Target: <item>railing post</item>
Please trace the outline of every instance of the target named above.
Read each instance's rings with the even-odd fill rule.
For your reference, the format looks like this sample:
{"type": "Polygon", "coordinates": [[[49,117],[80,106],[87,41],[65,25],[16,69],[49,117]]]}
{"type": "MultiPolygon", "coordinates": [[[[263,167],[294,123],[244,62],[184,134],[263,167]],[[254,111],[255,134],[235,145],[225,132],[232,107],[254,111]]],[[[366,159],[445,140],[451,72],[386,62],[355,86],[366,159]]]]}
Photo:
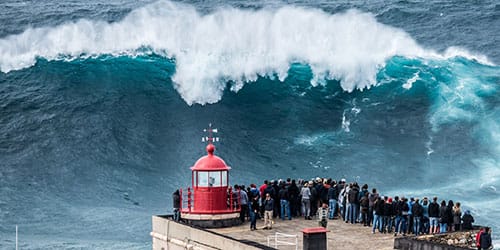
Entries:
{"type": "Polygon", "coordinates": [[[229,197],[230,203],[230,210],[233,211],[233,195],[232,188],[230,185],[229,190],[229,195],[230,199],[229,197]]]}
{"type": "Polygon", "coordinates": [[[191,212],[191,200],[192,202],[191,195],[191,188],[189,187],[187,188],[188,192],[188,211],[191,212]]]}
{"type": "Polygon", "coordinates": [[[241,196],[241,189],[238,193],[237,198],[237,209],[238,207],[241,212],[241,199],[240,194],[241,196]]]}
{"type": "Polygon", "coordinates": [[[180,208],[179,208],[181,212],[183,209],[183,194],[182,189],[183,188],[179,189],[180,203],[179,201],[180,205],[180,208]]]}

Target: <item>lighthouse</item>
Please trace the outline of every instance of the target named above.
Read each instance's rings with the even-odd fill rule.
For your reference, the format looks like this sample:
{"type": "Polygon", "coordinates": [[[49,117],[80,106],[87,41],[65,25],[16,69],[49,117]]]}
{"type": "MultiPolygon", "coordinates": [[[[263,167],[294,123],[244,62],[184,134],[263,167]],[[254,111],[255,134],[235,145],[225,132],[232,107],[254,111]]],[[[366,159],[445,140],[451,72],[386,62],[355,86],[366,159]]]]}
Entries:
{"type": "Polygon", "coordinates": [[[241,224],[239,217],[240,209],[238,196],[234,195],[229,183],[229,171],[231,168],[227,166],[224,160],[214,154],[215,150],[214,142],[218,142],[220,138],[212,136],[219,131],[213,128],[210,123],[208,129],[204,129],[208,136],[203,137],[202,141],[207,143],[206,149],[207,155],[200,157],[191,168],[191,187],[187,188],[187,193],[182,194],[181,209],[181,218],[189,224],[207,228],[227,227],[241,224]]]}

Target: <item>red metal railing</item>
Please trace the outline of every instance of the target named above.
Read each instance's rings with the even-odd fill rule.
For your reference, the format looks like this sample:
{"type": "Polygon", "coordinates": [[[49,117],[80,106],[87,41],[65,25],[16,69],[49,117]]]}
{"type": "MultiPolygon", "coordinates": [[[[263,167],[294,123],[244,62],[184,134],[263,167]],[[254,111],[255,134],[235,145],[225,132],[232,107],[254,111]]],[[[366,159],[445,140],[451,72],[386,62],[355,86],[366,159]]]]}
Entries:
{"type": "Polygon", "coordinates": [[[226,199],[220,199],[220,196],[216,199],[212,198],[209,196],[206,198],[195,200],[191,187],[186,188],[187,194],[183,189],[179,189],[180,193],[180,210],[185,213],[212,213],[216,214],[220,213],[237,212],[241,211],[240,196],[238,192],[234,192],[230,186],[228,189],[226,199]],[[198,202],[205,204],[212,204],[215,202],[225,202],[227,206],[226,205],[226,209],[200,210],[197,211],[195,204],[198,202]]]}

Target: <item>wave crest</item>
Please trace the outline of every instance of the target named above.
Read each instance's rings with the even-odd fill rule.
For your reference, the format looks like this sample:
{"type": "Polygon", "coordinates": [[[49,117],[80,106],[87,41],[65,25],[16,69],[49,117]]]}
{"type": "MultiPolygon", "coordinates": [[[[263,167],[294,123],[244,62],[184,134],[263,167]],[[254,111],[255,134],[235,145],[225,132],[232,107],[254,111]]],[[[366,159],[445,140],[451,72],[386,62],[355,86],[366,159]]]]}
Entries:
{"type": "MultiPolygon", "coordinates": [[[[411,57],[451,57],[462,53],[468,58],[475,56],[462,49],[450,49],[442,56],[430,50],[423,49],[404,31],[379,23],[372,14],[353,10],[337,14],[329,14],[319,10],[294,7],[283,7],[278,9],[248,10],[225,8],[206,15],[201,14],[192,6],[166,1],[160,1],[133,11],[119,22],[109,23],[100,21],[82,20],[53,27],[29,29],[18,35],[13,35],[0,40],[0,71],[7,72],[33,66],[39,56],[53,61],[62,57],[77,58],[83,55],[122,54],[136,55],[141,53],[141,48],[147,47],[157,54],[175,59],[177,68],[173,80],[177,91],[188,104],[205,104],[219,101],[229,81],[232,91],[240,90],[246,81],[254,81],[260,76],[276,76],[283,81],[286,77],[291,63],[298,62],[310,65],[313,75],[311,82],[314,86],[323,83],[325,79],[338,79],[344,90],[364,89],[376,84],[376,75],[379,68],[384,66],[386,60],[396,55],[411,57]]],[[[477,60],[487,60],[484,56],[477,60]]]]}

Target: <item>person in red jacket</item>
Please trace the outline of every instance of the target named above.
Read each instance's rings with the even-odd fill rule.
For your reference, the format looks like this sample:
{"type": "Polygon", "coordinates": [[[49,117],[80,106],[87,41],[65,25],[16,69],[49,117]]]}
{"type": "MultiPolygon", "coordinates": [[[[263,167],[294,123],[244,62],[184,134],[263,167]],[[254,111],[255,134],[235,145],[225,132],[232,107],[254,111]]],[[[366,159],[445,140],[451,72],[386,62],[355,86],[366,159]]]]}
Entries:
{"type": "Polygon", "coordinates": [[[481,249],[480,244],[480,237],[484,230],[484,229],[482,226],[480,230],[476,235],[476,245],[478,249],[481,249]]]}

